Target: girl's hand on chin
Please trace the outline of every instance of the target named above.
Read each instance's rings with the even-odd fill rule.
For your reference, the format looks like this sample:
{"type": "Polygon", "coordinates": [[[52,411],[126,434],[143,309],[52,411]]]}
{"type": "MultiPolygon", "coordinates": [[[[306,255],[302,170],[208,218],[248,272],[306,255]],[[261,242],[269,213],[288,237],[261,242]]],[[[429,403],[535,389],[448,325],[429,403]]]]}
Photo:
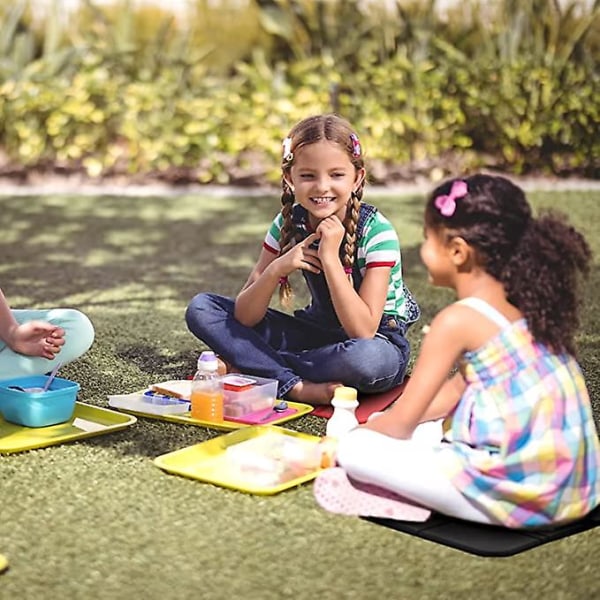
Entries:
{"type": "Polygon", "coordinates": [[[345,229],[341,221],[336,215],[332,215],[319,223],[316,232],[320,236],[319,253],[330,251],[337,253],[344,238],[345,234],[345,229]]]}

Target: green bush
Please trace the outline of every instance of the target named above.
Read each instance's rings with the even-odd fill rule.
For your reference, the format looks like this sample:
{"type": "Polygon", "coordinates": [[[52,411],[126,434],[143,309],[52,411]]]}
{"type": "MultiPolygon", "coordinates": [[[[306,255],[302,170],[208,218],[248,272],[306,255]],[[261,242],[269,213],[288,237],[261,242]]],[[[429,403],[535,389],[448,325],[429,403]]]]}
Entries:
{"type": "Polygon", "coordinates": [[[102,8],[89,0],[69,19],[62,18],[58,1],[44,21],[34,19],[29,1],[22,0],[0,10],[0,145],[12,166],[84,170],[93,177],[117,173],[197,180],[202,182],[277,181],[281,138],[295,121],[315,112],[336,111],[348,118],[362,134],[369,160],[392,169],[399,164],[438,177],[451,170],[494,165],[519,173],[538,170],[599,176],[600,144],[596,131],[600,121],[599,4],[556,3],[551,0],[479,2],[461,3],[447,15],[436,9],[436,2],[396,2],[369,12],[356,0],[257,0],[246,5],[228,1],[218,13],[207,0],[196,0],[186,21],[154,7],[136,8],[126,0],[102,8]]]}

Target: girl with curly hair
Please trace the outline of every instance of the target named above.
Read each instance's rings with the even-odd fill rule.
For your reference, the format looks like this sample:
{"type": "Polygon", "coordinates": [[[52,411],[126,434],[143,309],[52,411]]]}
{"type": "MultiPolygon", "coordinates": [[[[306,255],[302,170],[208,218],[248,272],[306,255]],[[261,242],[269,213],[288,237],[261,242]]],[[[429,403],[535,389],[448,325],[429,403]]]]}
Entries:
{"type": "Polygon", "coordinates": [[[400,403],[340,438],[337,450],[338,480],[342,472],[344,485],[326,476],[315,484],[315,493],[329,509],[348,512],[353,497],[368,513],[368,497],[359,486],[374,486],[440,513],[472,521],[518,528],[565,522],[585,516],[600,503],[600,447],[585,381],[575,357],[574,335],[579,323],[581,275],[588,274],[591,254],[585,239],[558,214],[548,213],[535,218],[522,190],[505,178],[480,174],[446,182],[433,192],[426,205],[422,257],[432,284],[455,290],[458,300],[438,313],[432,322],[400,403]],[[448,378],[457,362],[458,372],[448,378]]]}

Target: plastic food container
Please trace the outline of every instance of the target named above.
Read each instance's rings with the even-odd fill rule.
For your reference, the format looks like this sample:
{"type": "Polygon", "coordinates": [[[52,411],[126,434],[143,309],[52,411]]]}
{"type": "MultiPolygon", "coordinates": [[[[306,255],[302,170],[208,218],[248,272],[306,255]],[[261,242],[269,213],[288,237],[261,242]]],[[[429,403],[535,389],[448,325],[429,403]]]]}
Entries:
{"type": "Polygon", "coordinates": [[[147,390],[143,392],[129,394],[108,396],[110,407],[142,413],[158,415],[183,414],[190,412],[190,402],[185,400],[160,394],[152,390],[147,390]]]}
{"type": "Polygon", "coordinates": [[[9,379],[0,381],[0,411],[6,421],[29,427],[44,427],[69,421],[74,413],[77,394],[80,388],[78,383],[61,378],[55,377],[48,390],[44,392],[43,389],[49,376],[41,375],[9,379]]]}
{"type": "Polygon", "coordinates": [[[224,417],[239,417],[254,412],[260,411],[273,406],[277,397],[277,392],[278,384],[277,380],[242,374],[231,374],[222,377],[224,389],[224,417]]]}

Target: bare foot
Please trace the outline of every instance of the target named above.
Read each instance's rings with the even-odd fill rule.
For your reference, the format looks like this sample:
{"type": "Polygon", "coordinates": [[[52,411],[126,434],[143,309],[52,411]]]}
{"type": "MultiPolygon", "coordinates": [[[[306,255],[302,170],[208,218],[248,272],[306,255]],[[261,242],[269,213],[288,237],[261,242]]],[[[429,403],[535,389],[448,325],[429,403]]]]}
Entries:
{"type": "Polygon", "coordinates": [[[289,400],[315,405],[325,405],[330,404],[335,389],[343,385],[342,383],[336,382],[315,383],[307,380],[302,380],[293,387],[287,395],[289,400]]]}

